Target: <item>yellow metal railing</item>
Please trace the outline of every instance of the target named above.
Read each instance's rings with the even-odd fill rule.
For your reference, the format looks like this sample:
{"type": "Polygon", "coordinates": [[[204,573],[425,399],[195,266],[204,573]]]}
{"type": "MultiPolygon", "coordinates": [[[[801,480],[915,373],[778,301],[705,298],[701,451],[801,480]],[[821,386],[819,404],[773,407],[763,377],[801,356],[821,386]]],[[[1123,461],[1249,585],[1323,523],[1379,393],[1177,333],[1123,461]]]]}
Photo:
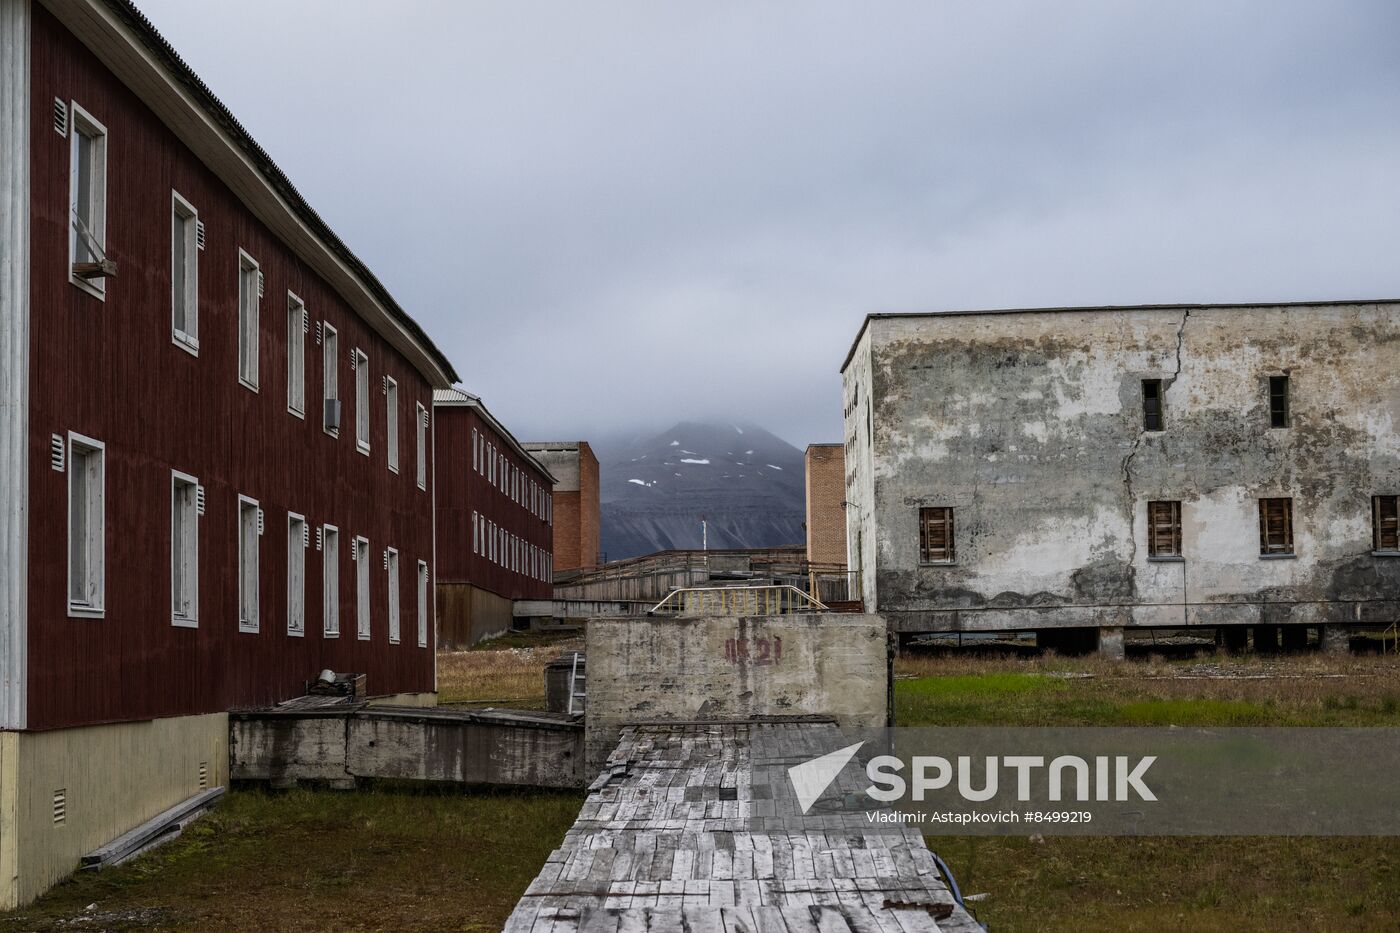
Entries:
{"type": "Polygon", "coordinates": [[[791,585],[763,585],[765,586],[699,587],[681,588],[674,590],[652,608],[651,614],[668,614],[680,616],[752,616],[829,611],[824,604],[799,588],[791,585]]]}

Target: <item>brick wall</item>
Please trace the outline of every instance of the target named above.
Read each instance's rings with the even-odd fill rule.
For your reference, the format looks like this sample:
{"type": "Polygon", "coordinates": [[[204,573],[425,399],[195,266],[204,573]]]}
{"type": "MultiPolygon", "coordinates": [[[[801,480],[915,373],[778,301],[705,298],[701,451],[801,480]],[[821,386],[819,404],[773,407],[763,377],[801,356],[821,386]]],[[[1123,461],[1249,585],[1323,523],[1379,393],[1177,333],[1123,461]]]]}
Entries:
{"type": "Polygon", "coordinates": [[[806,533],[807,559],[814,564],[838,564],[845,567],[847,557],[845,515],[842,504],[845,497],[844,474],[844,448],[838,444],[814,444],[807,448],[805,458],[806,490],[806,533]]]}
{"type": "Polygon", "coordinates": [[[600,490],[599,485],[599,463],[587,442],[580,441],[579,446],[578,558],[580,567],[586,569],[597,568],[599,559],[600,490]]]}

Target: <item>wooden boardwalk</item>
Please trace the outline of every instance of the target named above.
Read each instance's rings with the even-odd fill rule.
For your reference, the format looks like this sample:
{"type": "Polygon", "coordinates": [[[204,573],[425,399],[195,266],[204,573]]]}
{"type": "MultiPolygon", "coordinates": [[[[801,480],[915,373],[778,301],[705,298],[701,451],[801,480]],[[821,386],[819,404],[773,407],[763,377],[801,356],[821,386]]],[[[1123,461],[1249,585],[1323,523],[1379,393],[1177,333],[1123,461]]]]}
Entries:
{"type": "MultiPolygon", "coordinates": [[[[918,831],[899,828],[872,831],[863,811],[833,813],[803,821],[804,832],[794,831],[793,802],[774,782],[786,779],[786,767],[833,750],[834,724],[818,722],[757,722],[627,726],[603,773],[593,785],[578,818],[507,920],[506,933],[683,930],[699,933],[971,933],[982,928],[955,903],[918,831]]],[[[845,777],[835,786],[838,792],[857,789],[856,778],[845,777]]]]}

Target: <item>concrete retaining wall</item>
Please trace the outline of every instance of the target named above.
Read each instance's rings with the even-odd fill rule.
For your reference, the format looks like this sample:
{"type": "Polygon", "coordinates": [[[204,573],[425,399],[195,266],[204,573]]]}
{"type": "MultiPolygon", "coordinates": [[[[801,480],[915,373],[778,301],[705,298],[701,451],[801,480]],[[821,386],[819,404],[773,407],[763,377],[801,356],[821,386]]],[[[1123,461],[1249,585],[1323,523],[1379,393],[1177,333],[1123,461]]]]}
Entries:
{"type": "Polygon", "coordinates": [[[320,709],[256,711],[230,714],[230,772],[234,780],[260,780],[282,785],[303,781],[325,781],[340,787],[352,786],[358,778],[404,779],[455,783],[547,787],[579,787],[585,782],[582,766],[583,730],[579,724],[551,714],[495,710],[473,711],[441,709],[370,707],[358,705],[320,709]]]}
{"type": "Polygon", "coordinates": [[[889,721],[889,653],[886,623],[881,616],[831,613],[749,617],[595,619],[589,622],[586,637],[588,665],[586,731],[587,762],[590,775],[602,766],[624,723],[755,719],[776,716],[825,715],[851,727],[881,727],[889,721]]]}

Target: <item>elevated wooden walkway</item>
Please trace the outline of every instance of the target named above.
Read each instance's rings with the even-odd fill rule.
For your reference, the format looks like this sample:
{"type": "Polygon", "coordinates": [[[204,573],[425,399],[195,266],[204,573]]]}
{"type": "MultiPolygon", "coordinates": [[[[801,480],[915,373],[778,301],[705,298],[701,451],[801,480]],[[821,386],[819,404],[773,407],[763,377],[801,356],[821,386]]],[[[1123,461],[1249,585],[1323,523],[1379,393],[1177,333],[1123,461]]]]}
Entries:
{"type": "MultiPolygon", "coordinates": [[[[823,832],[792,832],[793,818],[780,812],[786,768],[831,750],[835,724],[808,721],[627,726],[571,829],[518,904],[505,926],[507,933],[686,930],[696,933],[971,933],[982,929],[953,899],[919,833],[902,827],[873,831],[863,811],[822,815],[823,832]]],[[[837,790],[857,790],[858,778],[844,777],[837,790]]]]}

